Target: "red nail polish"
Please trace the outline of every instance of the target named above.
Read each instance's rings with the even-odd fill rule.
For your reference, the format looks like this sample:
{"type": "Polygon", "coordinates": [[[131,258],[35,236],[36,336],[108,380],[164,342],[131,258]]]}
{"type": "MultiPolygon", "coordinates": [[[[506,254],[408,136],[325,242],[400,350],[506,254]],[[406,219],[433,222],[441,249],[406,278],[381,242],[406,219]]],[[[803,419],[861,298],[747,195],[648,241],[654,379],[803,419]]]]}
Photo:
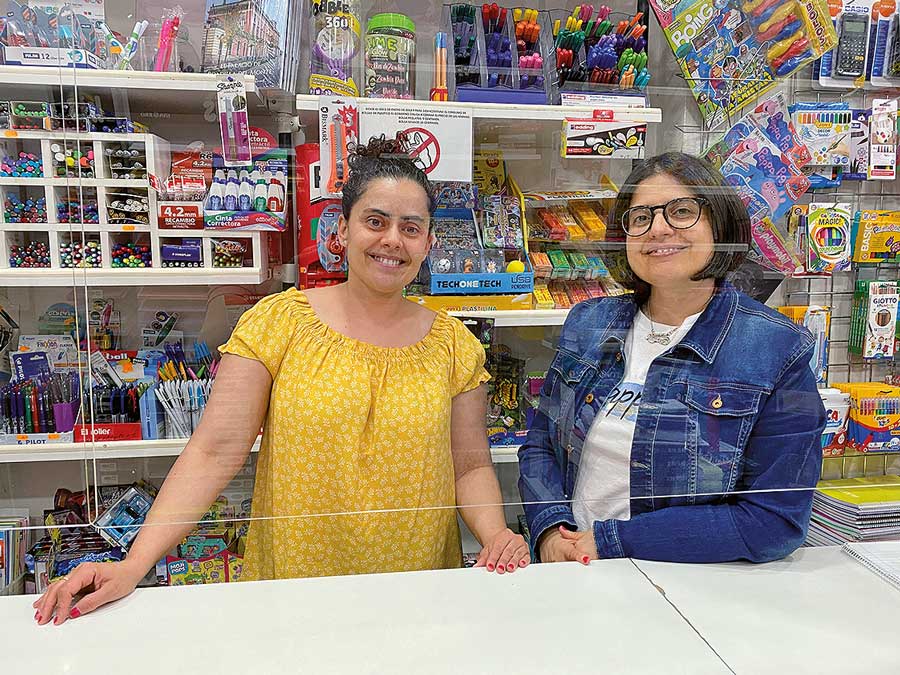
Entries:
{"type": "Polygon", "coordinates": [[[77,607],[73,607],[70,611],[69,617],[74,619],[79,617],[81,616],[81,612],[80,611],[77,607]]]}
{"type": "Polygon", "coordinates": [[[34,617],[36,621],[40,622],[41,619],[39,611],[36,611],[34,617]]]}
{"type": "Polygon", "coordinates": [[[490,572],[494,571],[494,566],[492,563],[488,563],[487,566],[487,570],[490,572]]]}
{"type": "Polygon", "coordinates": [[[521,567],[525,567],[527,564],[528,563],[524,560],[520,560],[519,565],[521,567]]]}
{"type": "Polygon", "coordinates": [[[512,571],[515,569],[515,565],[511,563],[507,565],[507,571],[512,571]]]}
{"type": "Polygon", "coordinates": [[[585,565],[589,564],[590,560],[588,556],[583,556],[582,561],[585,565]]]}

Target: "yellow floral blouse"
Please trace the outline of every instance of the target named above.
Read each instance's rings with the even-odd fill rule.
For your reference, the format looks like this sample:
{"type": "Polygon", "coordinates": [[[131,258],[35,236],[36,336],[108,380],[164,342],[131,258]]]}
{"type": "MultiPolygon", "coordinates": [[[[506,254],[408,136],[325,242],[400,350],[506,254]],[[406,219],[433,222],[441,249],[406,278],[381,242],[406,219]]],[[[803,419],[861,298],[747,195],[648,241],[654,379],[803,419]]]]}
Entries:
{"type": "Polygon", "coordinates": [[[439,312],[429,333],[417,344],[400,348],[377,347],[344,336],[319,320],[302,292],[291,290],[265,298],[244,314],[221,352],[261,361],[274,380],[259,457],[242,579],[253,580],[459,567],[461,555],[455,507],[455,481],[450,445],[451,398],[488,381],[483,347],[459,320],[439,312]]]}

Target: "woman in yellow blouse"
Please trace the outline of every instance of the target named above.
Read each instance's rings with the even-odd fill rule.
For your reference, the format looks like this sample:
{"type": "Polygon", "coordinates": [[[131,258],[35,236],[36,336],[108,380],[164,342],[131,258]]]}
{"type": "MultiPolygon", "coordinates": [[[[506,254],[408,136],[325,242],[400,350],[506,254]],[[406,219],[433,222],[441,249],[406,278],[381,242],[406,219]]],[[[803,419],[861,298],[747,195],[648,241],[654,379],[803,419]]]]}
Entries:
{"type": "Polygon", "coordinates": [[[339,235],[347,251],[349,274],[347,283],[303,292],[292,290],[267,297],[243,315],[227,344],[210,401],[201,423],[167,477],[142,530],[124,562],[83,564],[34,602],[38,623],[62,623],[130,593],[147,571],[186,535],[245,462],[260,427],[264,426],[242,579],[267,579],[459,567],[462,558],[455,507],[483,546],[477,565],[503,574],[529,564],[528,548],[522,537],[507,529],[485,434],[484,348],[458,320],[406,301],[401,290],[414,279],[434,240],[429,229],[434,200],[426,176],[403,156],[400,142],[381,140],[356,150],[344,190],[339,235]],[[73,595],[88,592],[74,607],[73,595]]]}

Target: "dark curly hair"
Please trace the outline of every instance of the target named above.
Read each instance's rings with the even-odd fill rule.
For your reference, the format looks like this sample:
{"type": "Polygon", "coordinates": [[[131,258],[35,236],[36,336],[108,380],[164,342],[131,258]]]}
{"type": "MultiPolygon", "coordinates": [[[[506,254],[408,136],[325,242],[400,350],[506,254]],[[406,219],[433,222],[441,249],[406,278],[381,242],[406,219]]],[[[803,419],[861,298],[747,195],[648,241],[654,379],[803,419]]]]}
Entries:
{"type": "Polygon", "coordinates": [[[436,205],[433,189],[426,175],[410,157],[406,135],[401,132],[394,138],[388,138],[383,135],[371,138],[366,145],[357,145],[352,149],[349,159],[349,176],[342,190],[342,211],[345,218],[349,219],[352,208],[366,190],[371,181],[381,178],[412,180],[422,187],[427,197],[429,214],[433,213],[436,205]]]}
{"type": "MultiPolygon", "coordinates": [[[[734,188],[725,183],[723,176],[714,166],[705,160],[681,152],[669,152],[648,159],[638,164],[624,182],[616,200],[610,238],[624,240],[625,236],[621,220],[625,212],[630,206],[635,193],[644,180],[660,174],[668,175],[689,189],[694,195],[706,198],[710,204],[706,208],[716,248],[707,265],[691,278],[696,281],[713,277],[719,283],[730,271],[739,267],[746,257],[751,239],[751,225],[747,210],[734,188]]],[[[649,296],[651,286],[634,274],[623,251],[619,253],[616,277],[621,284],[634,291],[636,301],[643,304],[649,296]]]]}

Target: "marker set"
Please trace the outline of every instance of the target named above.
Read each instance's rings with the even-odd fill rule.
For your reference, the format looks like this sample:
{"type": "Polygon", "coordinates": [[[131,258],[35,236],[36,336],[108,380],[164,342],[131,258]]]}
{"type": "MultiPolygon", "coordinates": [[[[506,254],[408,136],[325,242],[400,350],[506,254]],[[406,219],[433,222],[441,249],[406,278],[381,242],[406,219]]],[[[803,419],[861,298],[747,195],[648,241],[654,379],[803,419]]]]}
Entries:
{"type": "Polygon", "coordinates": [[[562,18],[555,18],[560,12],[552,12],[554,41],[556,47],[559,88],[563,91],[585,91],[611,89],[630,90],[645,90],[650,80],[650,74],[646,67],[648,61],[646,33],[647,28],[642,11],[634,15],[612,15],[609,6],[601,5],[594,15],[594,5],[580,5],[569,15],[562,18]]]}
{"type": "Polygon", "coordinates": [[[447,35],[447,73],[454,75],[447,79],[448,97],[451,101],[535,104],[553,103],[556,97],[555,80],[551,75],[553,47],[548,12],[528,7],[504,7],[494,3],[480,5],[452,4],[444,6],[442,20],[443,34],[447,35]]]}
{"type": "Polygon", "coordinates": [[[850,399],[849,421],[847,431],[847,449],[859,453],[900,452],[900,388],[872,382],[857,383],[835,384],[835,388],[849,395],[850,399]]]}

